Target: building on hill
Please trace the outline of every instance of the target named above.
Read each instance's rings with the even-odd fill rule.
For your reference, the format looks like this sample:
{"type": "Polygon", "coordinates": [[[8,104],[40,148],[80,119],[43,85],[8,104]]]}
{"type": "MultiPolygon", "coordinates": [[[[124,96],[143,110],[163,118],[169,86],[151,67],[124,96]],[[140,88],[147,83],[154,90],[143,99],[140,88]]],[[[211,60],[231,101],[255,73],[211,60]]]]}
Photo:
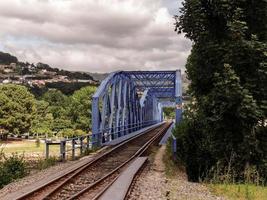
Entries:
{"type": "Polygon", "coordinates": [[[4,79],[2,83],[4,84],[8,84],[12,82],[11,81],[10,79],[6,79],[5,80],[4,79]]]}
{"type": "Polygon", "coordinates": [[[57,73],[52,71],[49,71],[45,69],[42,69],[40,72],[40,74],[45,75],[55,76],[57,73]]]}
{"type": "Polygon", "coordinates": [[[0,71],[3,73],[10,73],[14,72],[17,66],[16,63],[12,63],[8,65],[6,64],[0,64],[0,71]]]}
{"type": "Polygon", "coordinates": [[[91,83],[91,84],[96,82],[92,80],[84,80],[78,79],[73,82],[76,82],[87,83],[91,83]]]}
{"type": "Polygon", "coordinates": [[[0,65],[0,69],[2,73],[5,73],[6,70],[9,69],[10,66],[9,65],[1,64],[0,65]]]}
{"type": "Polygon", "coordinates": [[[17,64],[15,63],[10,63],[10,65],[9,65],[11,69],[15,70],[17,66],[17,64]]]}

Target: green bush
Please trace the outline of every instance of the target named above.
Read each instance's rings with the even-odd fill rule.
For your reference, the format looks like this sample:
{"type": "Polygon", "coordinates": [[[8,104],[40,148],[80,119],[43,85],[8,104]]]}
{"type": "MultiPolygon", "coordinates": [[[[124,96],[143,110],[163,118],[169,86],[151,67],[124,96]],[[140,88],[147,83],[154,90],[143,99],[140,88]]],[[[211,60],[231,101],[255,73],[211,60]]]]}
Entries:
{"type": "Polygon", "coordinates": [[[11,182],[12,178],[11,179],[10,173],[9,175],[6,171],[6,167],[5,169],[1,163],[0,165],[0,188],[1,188],[5,185],[6,185],[11,182]]]}
{"type": "Polygon", "coordinates": [[[0,164],[0,188],[9,183],[13,180],[24,177],[27,173],[26,172],[26,166],[23,155],[22,157],[16,154],[12,154],[12,156],[8,157],[4,157],[0,164]]]}
{"type": "Polygon", "coordinates": [[[78,129],[74,131],[74,135],[77,136],[82,136],[86,134],[86,132],[82,130],[78,129]]]}
{"type": "Polygon", "coordinates": [[[12,154],[12,156],[7,158],[3,164],[3,168],[6,169],[6,172],[11,175],[12,179],[16,179],[25,176],[26,172],[26,170],[24,158],[23,156],[20,156],[16,154],[12,154]]]}
{"type": "Polygon", "coordinates": [[[72,138],[73,137],[81,136],[86,134],[86,132],[82,130],[78,129],[77,130],[71,129],[64,129],[60,131],[58,135],[64,137],[72,138]]]}

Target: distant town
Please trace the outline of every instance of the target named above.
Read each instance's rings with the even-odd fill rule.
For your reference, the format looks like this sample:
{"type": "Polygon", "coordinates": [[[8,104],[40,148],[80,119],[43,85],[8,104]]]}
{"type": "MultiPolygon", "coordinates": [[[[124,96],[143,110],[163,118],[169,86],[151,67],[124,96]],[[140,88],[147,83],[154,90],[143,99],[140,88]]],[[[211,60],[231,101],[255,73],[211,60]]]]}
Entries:
{"type": "Polygon", "coordinates": [[[105,73],[93,73],[87,72],[69,71],[52,67],[47,64],[39,62],[40,63],[34,63],[22,62],[18,60],[16,56],[0,51],[0,84],[17,84],[26,86],[31,93],[35,95],[36,98],[40,97],[50,89],[56,89],[60,91],[66,95],[72,95],[75,91],[80,89],[86,86],[98,86],[103,79],[109,74],[105,73]]]}
{"type": "Polygon", "coordinates": [[[36,66],[32,64],[24,67],[23,68],[15,63],[11,63],[10,65],[4,65],[0,64],[0,83],[6,84],[8,83],[23,84],[27,84],[31,86],[35,85],[41,87],[45,85],[46,83],[59,82],[80,82],[96,83],[98,82],[91,78],[85,79],[76,79],[71,78],[68,76],[64,75],[60,75],[56,72],[54,71],[50,71],[46,69],[40,69],[40,64],[39,62],[36,66]],[[29,74],[20,74],[17,69],[22,70],[26,70],[30,72],[29,74]]]}
{"type": "Polygon", "coordinates": [[[72,72],[64,70],[61,70],[57,68],[53,68],[46,64],[42,63],[33,64],[27,63],[19,62],[17,58],[7,53],[0,52],[0,84],[7,84],[9,83],[26,85],[30,87],[43,87],[47,84],[52,83],[86,83],[92,85],[98,85],[100,80],[95,80],[90,74],[83,72],[72,72]]]}

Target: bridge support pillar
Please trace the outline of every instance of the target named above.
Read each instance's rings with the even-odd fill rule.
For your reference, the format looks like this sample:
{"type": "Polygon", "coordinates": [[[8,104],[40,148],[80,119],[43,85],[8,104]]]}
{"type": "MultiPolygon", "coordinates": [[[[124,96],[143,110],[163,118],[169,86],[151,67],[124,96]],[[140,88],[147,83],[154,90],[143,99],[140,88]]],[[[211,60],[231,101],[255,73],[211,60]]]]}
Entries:
{"type": "Polygon", "coordinates": [[[176,117],[175,122],[178,123],[182,120],[182,97],[177,97],[176,100],[176,106],[175,111],[176,117]]]}
{"type": "Polygon", "coordinates": [[[179,123],[181,121],[182,117],[182,81],[181,70],[177,70],[176,72],[175,85],[175,95],[176,111],[176,123],[179,123]]]}
{"type": "Polygon", "coordinates": [[[100,144],[100,132],[99,128],[100,124],[99,115],[99,107],[98,102],[99,102],[98,98],[93,98],[92,103],[92,146],[95,147],[99,146],[100,144]]]}

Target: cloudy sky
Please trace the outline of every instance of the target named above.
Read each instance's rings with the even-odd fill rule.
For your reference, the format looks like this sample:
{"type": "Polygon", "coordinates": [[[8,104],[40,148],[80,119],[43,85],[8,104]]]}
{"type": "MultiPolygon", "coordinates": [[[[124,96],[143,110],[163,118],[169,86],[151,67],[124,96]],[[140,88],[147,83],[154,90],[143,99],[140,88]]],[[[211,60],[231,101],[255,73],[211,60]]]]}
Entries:
{"type": "Polygon", "coordinates": [[[181,4],[181,0],[67,0],[0,0],[0,50],[14,54],[22,61],[37,62],[47,63],[52,66],[64,69],[94,72],[108,72],[116,70],[170,70],[179,68],[183,68],[191,48],[191,43],[181,35],[177,35],[174,31],[174,20],[172,16],[178,13],[178,9],[181,4]]]}

